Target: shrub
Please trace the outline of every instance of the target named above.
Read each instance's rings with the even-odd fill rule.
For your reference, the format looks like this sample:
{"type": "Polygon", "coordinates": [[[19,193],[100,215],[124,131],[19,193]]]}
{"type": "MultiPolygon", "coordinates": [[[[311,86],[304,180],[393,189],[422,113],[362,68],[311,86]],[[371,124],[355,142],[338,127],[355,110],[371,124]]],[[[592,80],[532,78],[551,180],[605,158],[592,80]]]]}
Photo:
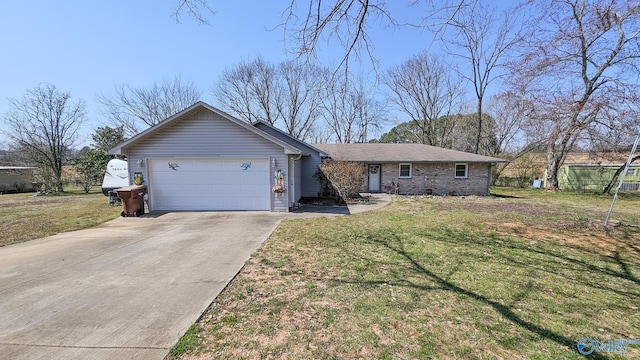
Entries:
{"type": "Polygon", "coordinates": [[[322,163],[320,167],[321,172],[331,184],[340,197],[344,200],[358,196],[363,180],[365,172],[365,168],[363,164],[355,162],[336,160],[329,160],[322,163]]]}

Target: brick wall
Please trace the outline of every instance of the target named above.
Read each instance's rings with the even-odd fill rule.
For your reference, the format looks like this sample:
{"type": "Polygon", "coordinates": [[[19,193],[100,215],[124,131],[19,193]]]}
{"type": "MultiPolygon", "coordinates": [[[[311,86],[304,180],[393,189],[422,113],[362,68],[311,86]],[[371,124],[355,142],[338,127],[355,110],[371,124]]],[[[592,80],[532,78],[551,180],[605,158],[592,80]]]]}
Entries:
{"type": "MultiPolygon", "coordinates": [[[[384,192],[384,185],[390,185],[392,182],[399,183],[399,193],[409,195],[419,195],[426,194],[429,188],[433,195],[488,195],[489,174],[490,164],[486,163],[468,163],[468,178],[460,179],[454,177],[455,169],[455,163],[412,163],[412,174],[411,178],[399,178],[399,163],[383,163],[381,169],[381,181],[384,192]]],[[[366,176],[363,185],[363,191],[367,192],[368,184],[366,176]]]]}

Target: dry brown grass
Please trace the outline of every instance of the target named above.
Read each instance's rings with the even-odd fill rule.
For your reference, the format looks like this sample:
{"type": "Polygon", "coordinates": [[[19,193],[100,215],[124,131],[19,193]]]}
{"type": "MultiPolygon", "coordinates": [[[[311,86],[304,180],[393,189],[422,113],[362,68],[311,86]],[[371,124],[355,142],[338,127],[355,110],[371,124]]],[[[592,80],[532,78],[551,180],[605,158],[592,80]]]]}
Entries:
{"type": "Polygon", "coordinates": [[[72,190],[62,195],[52,195],[33,197],[29,194],[8,194],[0,195],[0,222],[2,226],[2,232],[0,232],[0,246],[23,242],[60,233],[82,229],[94,226],[115,218],[119,216],[121,208],[109,206],[107,197],[100,193],[91,193],[87,195],[72,190]]]}

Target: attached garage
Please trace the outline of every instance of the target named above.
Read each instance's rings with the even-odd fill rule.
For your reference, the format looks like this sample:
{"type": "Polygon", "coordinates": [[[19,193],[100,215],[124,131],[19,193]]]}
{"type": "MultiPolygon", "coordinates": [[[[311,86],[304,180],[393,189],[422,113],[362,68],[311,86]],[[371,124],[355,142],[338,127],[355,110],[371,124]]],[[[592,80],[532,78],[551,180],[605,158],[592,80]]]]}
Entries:
{"type": "Polygon", "coordinates": [[[149,183],[151,207],[156,210],[270,210],[270,191],[269,160],[252,158],[230,159],[163,158],[148,160],[149,183]]]}
{"type": "MultiPolygon", "coordinates": [[[[111,154],[122,154],[127,156],[130,180],[138,173],[142,174],[147,187],[149,211],[181,210],[185,211],[214,210],[238,210],[289,211],[301,197],[301,167],[313,150],[300,141],[267,126],[258,127],[235,118],[203,102],[199,102],[139,134],[110,150],[111,154]]],[[[320,158],[316,149],[314,157],[320,158]]]]}

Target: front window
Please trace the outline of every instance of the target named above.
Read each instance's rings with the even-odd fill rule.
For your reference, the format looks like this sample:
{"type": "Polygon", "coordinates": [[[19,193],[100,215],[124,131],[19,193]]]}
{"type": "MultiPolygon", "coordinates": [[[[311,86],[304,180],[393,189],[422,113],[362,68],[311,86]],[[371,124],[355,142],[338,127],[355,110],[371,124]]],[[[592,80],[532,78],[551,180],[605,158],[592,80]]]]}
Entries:
{"type": "Polygon", "coordinates": [[[403,163],[399,164],[399,177],[402,178],[411,178],[412,176],[412,165],[409,163],[403,163]]]}
{"type": "Polygon", "coordinates": [[[468,176],[468,165],[466,164],[455,164],[455,178],[467,178],[468,176]]]}

